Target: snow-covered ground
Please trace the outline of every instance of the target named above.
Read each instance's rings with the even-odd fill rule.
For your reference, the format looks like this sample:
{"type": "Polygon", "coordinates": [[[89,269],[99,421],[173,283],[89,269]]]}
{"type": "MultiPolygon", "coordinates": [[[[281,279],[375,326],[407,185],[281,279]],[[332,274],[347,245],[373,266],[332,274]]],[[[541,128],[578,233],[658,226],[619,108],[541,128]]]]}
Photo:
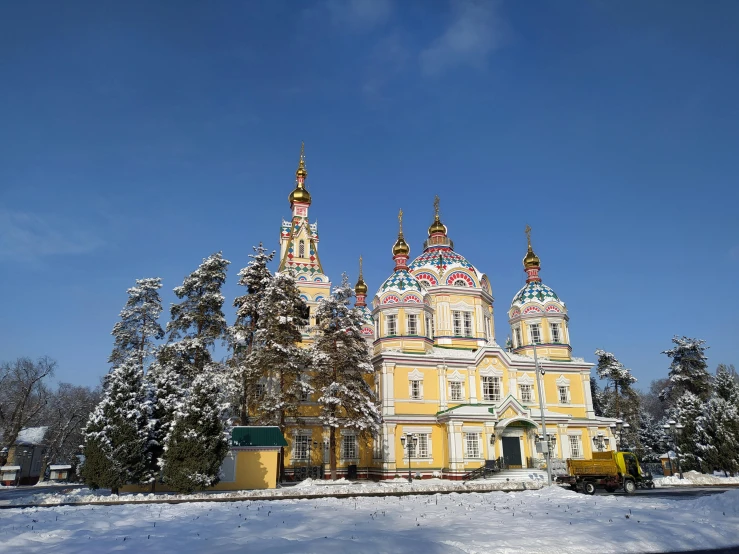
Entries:
{"type": "Polygon", "coordinates": [[[717,474],[711,475],[699,473],[695,471],[688,471],[683,473],[683,480],[677,475],[654,479],[656,487],[679,486],[698,486],[735,485],[739,484],[739,477],[728,477],[717,474]]]}
{"type": "Polygon", "coordinates": [[[267,501],[259,500],[213,503],[195,503],[154,505],[83,506],[0,510],[0,542],[2,549],[13,553],[144,552],[208,553],[255,552],[262,554],[295,553],[420,553],[424,554],[493,552],[522,553],[660,552],[739,545],[739,490],[688,500],[617,496],[589,496],[554,487],[539,490],[507,493],[501,492],[390,497],[336,498],[267,501]]]}

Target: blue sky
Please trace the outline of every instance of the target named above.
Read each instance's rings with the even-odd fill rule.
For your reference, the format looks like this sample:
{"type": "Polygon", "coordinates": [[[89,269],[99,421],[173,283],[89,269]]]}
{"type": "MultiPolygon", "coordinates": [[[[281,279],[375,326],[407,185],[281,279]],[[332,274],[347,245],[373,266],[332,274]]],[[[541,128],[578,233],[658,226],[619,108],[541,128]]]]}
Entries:
{"type": "Polygon", "coordinates": [[[675,333],[707,339],[710,365],[736,363],[739,302],[734,292],[739,261],[739,219],[736,214],[739,167],[739,3],[726,2],[479,2],[468,0],[325,0],[314,2],[272,0],[263,2],[14,2],[0,6],[0,257],[0,360],[47,354],[59,361],[58,380],[94,385],[107,370],[111,330],[135,278],[162,276],[164,304],[174,301],[173,288],[209,254],[220,249],[232,263],[225,291],[230,322],[237,275],[256,242],[278,249],[279,222],[287,216],[301,139],[305,140],[312,219],[319,221],[321,259],[335,283],[346,270],[355,281],[359,254],[365,259],[365,279],[373,292],[393,269],[390,251],[397,232],[396,212],[402,207],[412,256],[418,254],[433,216],[433,195],[440,194],[442,215],[458,251],[490,276],[495,298],[496,337],[502,343],[509,333],[505,313],[525,278],[521,263],[526,247],[524,227],[530,223],[544,279],[568,305],[574,354],[593,362],[596,347],[613,351],[644,386],[667,373],[668,359],[660,354],[675,333]]]}

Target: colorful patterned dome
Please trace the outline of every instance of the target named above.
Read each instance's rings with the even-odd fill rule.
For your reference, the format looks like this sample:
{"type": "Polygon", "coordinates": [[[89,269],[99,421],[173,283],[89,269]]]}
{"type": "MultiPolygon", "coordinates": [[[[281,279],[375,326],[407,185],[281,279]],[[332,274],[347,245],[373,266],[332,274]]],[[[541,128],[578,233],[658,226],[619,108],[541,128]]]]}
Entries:
{"type": "Polygon", "coordinates": [[[515,296],[512,301],[512,306],[520,306],[529,302],[534,302],[544,304],[551,302],[556,302],[563,306],[564,304],[552,289],[540,281],[531,281],[526,284],[515,296]]]}
{"type": "Polygon", "coordinates": [[[426,293],[417,279],[405,268],[398,268],[393,273],[382,285],[377,292],[376,296],[381,304],[385,304],[401,302],[405,302],[422,303],[426,293]]]}
{"type": "Polygon", "coordinates": [[[356,306],[362,317],[362,334],[369,337],[374,337],[374,329],[375,323],[370,310],[366,305],[361,306],[356,306]]]}
{"type": "Polygon", "coordinates": [[[447,246],[433,246],[428,248],[412,262],[409,264],[409,268],[416,278],[428,281],[432,286],[441,285],[452,285],[457,279],[463,279],[469,287],[479,287],[479,283],[483,276],[468,260],[447,246]]]}

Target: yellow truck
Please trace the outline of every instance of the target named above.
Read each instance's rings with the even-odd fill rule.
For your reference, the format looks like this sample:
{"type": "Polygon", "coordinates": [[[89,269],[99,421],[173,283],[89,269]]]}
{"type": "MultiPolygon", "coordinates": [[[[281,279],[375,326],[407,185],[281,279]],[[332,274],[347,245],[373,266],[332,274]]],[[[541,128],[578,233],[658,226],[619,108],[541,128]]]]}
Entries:
{"type": "Polygon", "coordinates": [[[572,490],[581,491],[587,494],[594,494],[597,488],[603,488],[608,492],[614,492],[621,488],[626,494],[633,494],[637,487],[648,488],[654,488],[652,476],[649,472],[643,472],[635,455],[630,452],[613,452],[593,452],[593,460],[581,460],[567,459],[568,475],[564,475],[557,478],[557,483],[564,486],[569,486],[572,490]]]}

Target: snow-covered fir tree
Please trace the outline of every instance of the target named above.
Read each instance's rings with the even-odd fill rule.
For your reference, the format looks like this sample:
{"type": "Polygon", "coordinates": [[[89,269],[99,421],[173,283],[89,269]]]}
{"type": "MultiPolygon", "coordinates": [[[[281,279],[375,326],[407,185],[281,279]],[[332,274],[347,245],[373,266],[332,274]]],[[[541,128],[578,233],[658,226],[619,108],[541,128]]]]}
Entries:
{"type": "Polygon", "coordinates": [[[112,333],[114,337],[114,347],[109,359],[110,363],[116,366],[135,354],[143,372],[146,359],[154,352],[156,340],[161,340],[164,336],[164,331],[158,321],[159,316],[162,310],[162,305],[158,290],[162,287],[161,278],[136,279],[136,285],[127,290],[128,300],[120,314],[120,321],[115,324],[112,333]]]}
{"type": "Polygon", "coordinates": [[[696,446],[704,463],[704,469],[709,471],[721,470],[732,475],[739,470],[739,414],[736,403],[729,401],[714,393],[703,408],[703,413],[698,419],[696,424],[698,439],[696,446]]]}
{"type": "Polygon", "coordinates": [[[229,449],[229,443],[224,423],[229,407],[228,401],[224,394],[226,376],[221,365],[208,364],[194,379],[191,390],[175,407],[174,418],[171,428],[164,442],[163,463],[163,479],[166,484],[178,492],[189,493],[195,490],[201,490],[218,483],[220,467],[229,449]]]}
{"type": "Polygon", "coordinates": [[[363,317],[359,310],[349,305],[354,293],[347,276],[343,273],[341,285],[334,290],[331,296],[322,300],[317,309],[318,332],[312,350],[313,385],[319,395],[320,419],[323,425],[329,427],[330,432],[329,447],[331,478],[336,480],[337,454],[337,432],[341,429],[352,429],[362,436],[375,435],[379,429],[381,417],[375,402],[374,394],[366,379],[374,373],[366,341],[361,332],[363,317]]]}
{"type": "Polygon", "coordinates": [[[103,398],[91,415],[85,430],[85,442],[83,450],[85,461],[82,470],[82,476],[86,484],[92,488],[110,488],[116,495],[119,488],[127,483],[140,483],[149,482],[152,477],[149,467],[147,447],[149,440],[149,405],[143,388],[143,372],[139,366],[139,359],[135,356],[122,361],[105,378],[103,398]]]}
{"type": "Polygon", "coordinates": [[[664,430],[658,421],[647,411],[640,410],[638,420],[636,427],[636,437],[635,451],[639,459],[644,462],[659,462],[659,457],[664,451],[664,430]]]}
{"type": "Polygon", "coordinates": [[[184,280],[182,285],[175,288],[174,292],[182,302],[171,305],[171,320],[167,325],[169,353],[178,356],[177,366],[179,371],[190,380],[194,379],[211,360],[211,351],[217,340],[226,340],[228,327],[222,310],[224,299],[221,289],[226,279],[226,271],[230,262],[224,259],[220,251],[204,259],[200,266],[184,280]]]}
{"type": "Polygon", "coordinates": [[[258,317],[254,334],[255,346],[244,362],[248,383],[261,383],[265,387],[253,420],[258,424],[277,425],[284,432],[286,428],[286,419],[297,417],[301,401],[312,392],[305,372],[309,363],[309,353],[298,345],[302,340],[300,327],[309,324],[305,316],[307,309],[293,276],[288,273],[276,273],[260,296],[258,307],[258,317]]]}
{"type": "Polygon", "coordinates": [[[600,388],[595,377],[591,376],[590,383],[591,396],[593,404],[593,409],[596,416],[600,417],[604,415],[603,404],[604,404],[603,397],[603,392],[600,388]]]}
{"type": "Polygon", "coordinates": [[[710,394],[711,386],[711,377],[707,370],[707,362],[705,341],[694,338],[675,336],[672,340],[675,346],[671,349],[661,352],[672,359],[668,379],[668,383],[661,393],[660,398],[672,405],[687,391],[697,396],[702,400],[706,400],[710,394]]]}
{"type": "Polygon", "coordinates": [[[594,352],[598,359],[596,371],[600,379],[605,379],[607,383],[602,400],[606,400],[603,407],[605,415],[620,418],[624,417],[630,412],[633,416],[635,395],[631,385],[637,381],[629,371],[612,353],[599,349],[594,352]]]}
{"type": "Polygon", "coordinates": [[[733,364],[731,365],[719,364],[716,373],[713,383],[713,394],[727,401],[739,405],[739,378],[733,364]]]}
{"type": "Polygon", "coordinates": [[[264,292],[272,282],[273,277],[267,265],[274,259],[275,252],[267,253],[261,242],[258,247],[253,247],[254,253],[248,256],[252,259],[239,273],[239,285],[246,287],[246,294],[238,297],[234,300],[234,305],[237,309],[236,320],[230,331],[232,355],[229,361],[234,380],[238,385],[237,393],[239,406],[238,410],[242,424],[248,425],[250,408],[254,408],[260,402],[257,397],[255,376],[249,371],[246,362],[254,347],[260,312],[259,306],[264,292]]]}
{"type": "MultiPolygon", "coordinates": [[[[677,439],[677,449],[681,457],[682,470],[694,469],[701,472],[701,464],[703,457],[703,451],[698,446],[702,438],[699,426],[699,419],[703,413],[704,402],[696,395],[689,391],[685,391],[677,401],[671,412],[671,417],[684,426],[677,439]]],[[[669,441],[673,440],[669,434],[669,441]]]]}

